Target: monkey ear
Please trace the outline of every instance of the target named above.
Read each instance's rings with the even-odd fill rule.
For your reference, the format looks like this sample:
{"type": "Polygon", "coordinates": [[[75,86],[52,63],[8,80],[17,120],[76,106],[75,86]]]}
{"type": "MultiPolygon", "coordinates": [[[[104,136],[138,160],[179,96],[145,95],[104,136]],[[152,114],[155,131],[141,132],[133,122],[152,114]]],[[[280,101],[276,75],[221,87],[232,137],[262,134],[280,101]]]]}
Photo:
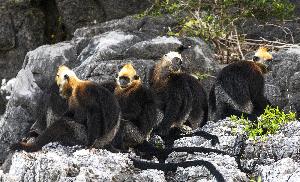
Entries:
{"type": "Polygon", "coordinates": [[[140,79],[139,75],[134,75],[133,79],[134,77],[134,80],[139,80],[140,79]]]}
{"type": "Polygon", "coordinates": [[[66,80],[70,79],[69,78],[69,77],[66,73],[64,76],[65,81],[66,80]]]}

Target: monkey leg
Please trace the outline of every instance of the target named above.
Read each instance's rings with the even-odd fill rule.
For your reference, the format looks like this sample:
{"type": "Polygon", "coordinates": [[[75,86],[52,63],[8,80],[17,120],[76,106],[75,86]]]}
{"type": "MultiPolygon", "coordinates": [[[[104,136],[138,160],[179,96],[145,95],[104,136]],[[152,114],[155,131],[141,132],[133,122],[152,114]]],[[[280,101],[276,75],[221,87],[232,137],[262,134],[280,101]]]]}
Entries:
{"type": "Polygon", "coordinates": [[[51,142],[61,142],[66,145],[72,145],[76,143],[79,144],[84,144],[79,142],[77,143],[75,140],[74,136],[75,130],[74,132],[74,127],[72,127],[72,122],[63,117],[62,117],[49,126],[43,133],[36,138],[34,142],[30,143],[20,142],[14,144],[9,148],[12,150],[24,150],[28,152],[34,152],[39,150],[45,145],[51,142]]]}
{"type": "Polygon", "coordinates": [[[174,126],[183,124],[186,120],[190,111],[186,105],[187,105],[187,102],[183,101],[186,99],[183,99],[179,94],[177,98],[173,96],[177,96],[176,95],[172,96],[174,97],[170,97],[165,109],[163,118],[157,129],[157,132],[160,136],[165,137],[169,134],[170,129],[174,126]]]}
{"type": "Polygon", "coordinates": [[[103,134],[105,135],[101,137],[96,139],[91,147],[94,148],[101,148],[110,147],[112,142],[116,135],[119,130],[120,125],[120,121],[118,121],[116,125],[113,128],[113,129],[108,132],[109,133],[103,134]]]}
{"type": "Polygon", "coordinates": [[[254,106],[253,113],[257,114],[255,115],[260,115],[264,113],[264,109],[269,105],[272,106],[271,104],[266,97],[262,94],[259,94],[254,98],[252,100],[254,106]]]}

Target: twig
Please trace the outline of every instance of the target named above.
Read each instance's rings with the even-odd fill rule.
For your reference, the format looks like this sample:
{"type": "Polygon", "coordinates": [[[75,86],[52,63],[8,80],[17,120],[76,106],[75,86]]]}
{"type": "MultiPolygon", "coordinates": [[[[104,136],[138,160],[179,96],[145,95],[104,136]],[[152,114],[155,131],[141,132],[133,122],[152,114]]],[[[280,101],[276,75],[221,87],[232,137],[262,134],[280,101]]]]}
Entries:
{"type": "Polygon", "coordinates": [[[238,36],[239,38],[236,26],[234,26],[234,29],[236,37],[236,41],[238,48],[239,51],[241,56],[242,60],[245,60],[245,58],[241,49],[240,42],[238,36]]]}

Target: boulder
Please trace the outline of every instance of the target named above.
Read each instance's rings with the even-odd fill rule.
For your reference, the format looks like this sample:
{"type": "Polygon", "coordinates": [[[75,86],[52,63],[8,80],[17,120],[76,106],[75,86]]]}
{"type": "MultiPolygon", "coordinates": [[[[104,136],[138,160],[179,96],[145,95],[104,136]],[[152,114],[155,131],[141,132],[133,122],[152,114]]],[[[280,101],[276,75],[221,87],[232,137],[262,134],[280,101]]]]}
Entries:
{"type": "Polygon", "coordinates": [[[128,15],[136,14],[140,13],[144,10],[151,6],[154,1],[152,0],[97,0],[97,1],[102,7],[105,13],[104,14],[106,20],[118,19],[124,17],[128,15]]]}
{"type": "Polygon", "coordinates": [[[266,92],[265,94],[270,101],[273,105],[278,106],[286,111],[293,111],[298,113],[298,118],[300,115],[300,102],[299,98],[300,94],[300,60],[300,46],[296,46],[290,48],[286,50],[280,50],[279,52],[275,53],[273,57],[273,61],[269,63],[271,72],[266,75],[266,92]]]}
{"type": "Polygon", "coordinates": [[[27,1],[2,1],[0,4],[0,16],[1,20],[0,27],[1,27],[0,34],[0,77],[1,81],[4,78],[9,79],[16,76],[16,75],[21,68],[23,63],[24,57],[28,51],[33,49],[43,44],[44,42],[44,29],[45,23],[44,16],[43,12],[39,9],[33,6],[27,1]]]}
{"type": "MultiPolygon", "coordinates": [[[[2,0],[0,3],[0,28],[0,80],[15,77],[18,72],[21,68],[24,58],[27,52],[36,48],[46,43],[56,43],[62,41],[71,39],[75,30],[82,27],[101,23],[110,20],[138,13],[151,6],[151,0],[143,1],[129,0],[89,0],[85,1],[75,0],[51,0],[47,1],[37,0],[33,1],[25,0],[12,1],[8,0],[2,0]]],[[[127,26],[131,26],[129,23],[127,26]]]]}
{"type": "Polygon", "coordinates": [[[23,69],[19,71],[17,77],[13,87],[13,91],[6,107],[6,111],[1,118],[0,123],[0,160],[2,163],[9,151],[9,146],[13,143],[19,141],[26,134],[33,123],[35,118],[37,118],[39,114],[39,101],[42,95],[42,91],[37,85],[34,80],[33,75],[29,70],[23,69]]]}
{"type": "MultiPolygon", "coordinates": [[[[232,156],[234,156],[235,160],[232,165],[236,165],[235,162],[237,162],[237,168],[243,172],[245,172],[259,176],[264,173],[266,180],[269,174],[268,172],[262,172],[262,168],[277,165],[275,162],[288,158],[296,163],[300,162],[299,153],[299,133],[300,121],[295,121],[291,122],[280,128],[280,130],[274,134],[267,137],[267,140],[261,139],[255,141],[248,139],[246,133],[243,132],[243,126],[229,120],[229,118],[216,123],[210,122],[202,128],[202,130],[218,136],[219,140],[219,144],[213,146],[210,141],[202,137],[197,136],[191,137],[185,137],[175,141],[174,143],[174,147],[180,147],[184,146],[195,147],[203,147],[219,149],[228,153],[228,160],[232,156]]],[[[181,157],[185,157],[185,159],[197,158],[193,155],[189,154],[173,154],[173,157],[168,157],[179,162],[181,157]],[[193,156],[192,158],[187,158],[187,156],[193,156]]],[[[205,155],[196,153],[203,158],[214,154],[207,154],[205,155]]],[[[212,160],[217,160],[217,158],[213,156],[212,160]]],[[[231,163],[226,161],[227,165],[231,163]]],[[[272,167],[267,169],[272,170],[272,167]]],[[[228,173],[232,173],[229,170],[228,173]]],[[[234,178],[234,175],[230,176],[234,178]]]]}
{"type": "Polygon", "coordinates": [[[61,23],[65,26],[65,30],[67,35],[67,38],[70,39],[74,31],[78,28],[91,24],[99,22],[102,22],[106,20],[105,11],[105,10],[101,4],[100,3],[102,2],[91,0],[84,1],[76,0],[55,0],[55,2],[57,6],[58,12],[61,18],[61,23]]]}
{"type": "MultiPolygon", "coordinates": [[[[269,41],[278,41],[287,43],[296,44],[300,42],[300,35],[299,37],[300,30],[296,27],[299,27],[299,21],[298,19],[287,21],[281,21],[283,22],[275,21],[271,21],[264,23],[254,18],[250,18],[245,21],[242,22],[239,26],[239,32],[245,35],[247,39],[262,40],[262,38],[269,41]]],[[[298,5],[297,12],[299,15],[299,8],[300,6],[298,5]]]]}
{"type": "Polygon", "coordinates": [[[257,175],[261,177],[262,181],[271,182],[278,182],[282,181],[295,182],[299,181],[300,176],[299,163],[290,158],[284,158],[280,160],[279,160],[272,164],[263,166],[259,166],[258,169],[257,175]]]}

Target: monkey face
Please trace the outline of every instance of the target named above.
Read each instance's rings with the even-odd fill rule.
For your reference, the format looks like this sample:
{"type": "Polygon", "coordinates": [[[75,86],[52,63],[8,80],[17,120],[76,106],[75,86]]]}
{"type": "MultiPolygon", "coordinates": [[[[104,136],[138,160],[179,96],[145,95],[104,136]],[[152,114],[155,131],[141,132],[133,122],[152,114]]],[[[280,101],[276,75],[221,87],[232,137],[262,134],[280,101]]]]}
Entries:
{"type": "Polygon", "coordinates": [[[123,66],[123,67],[118,74],[117,80],[117,84],[123,89],[128,87],[134,84],[139,83],[140,83],[140,78],[137,74],[136,71],[131,64],[127,64],[123,66]]]}
{"type": "Polygon", "coordinates": [[[172,72],[180,72],[183,65],[182,56],[177,52],[170,52],[166,54],[162,57],[162,59],[164,62],[165,63],[161,66],[168,67],[168,71],[169,70],[172,72]]]}
{"type": "Polygon", "coordinates": [[[60,67],[59,65],[58,71],[56,75],[55,81],[59,88],[60,95],[65,98],[68,98],[69,94],[68,94],[71,86],[69,84],[69,80],[71,76],[76,76],[74,72],[67,67],[63,65],[61,65],[60,67]]]}
{"type": "Polygon", "coordinates": [[[267,48],[263,47],[260,47],[255,54],[253,58],[254,63],[255,62],[262,63],[262,64],[267,61],[272,61],[273,57],[272,56],[268,51],[267,48]]]}

